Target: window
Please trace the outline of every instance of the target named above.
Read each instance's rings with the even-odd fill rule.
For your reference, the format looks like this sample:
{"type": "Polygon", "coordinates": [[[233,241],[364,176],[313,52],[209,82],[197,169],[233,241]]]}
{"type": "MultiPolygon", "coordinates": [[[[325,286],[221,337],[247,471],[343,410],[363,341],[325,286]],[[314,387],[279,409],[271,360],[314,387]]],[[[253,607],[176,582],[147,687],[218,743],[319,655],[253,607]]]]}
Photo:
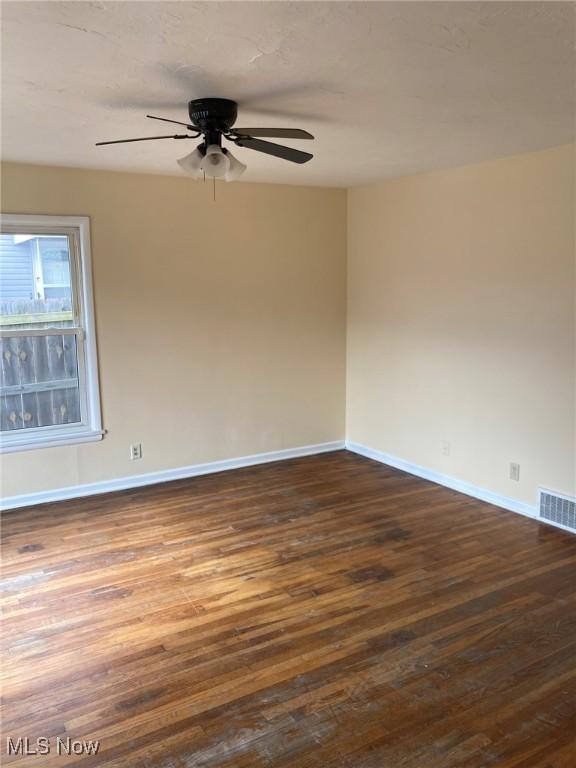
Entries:
{"type": "Polygon", "coordinates": [[[82,217],[34,216],[4,214],[0,228],[0,447],[3,452],[98,440],[102,435],[99,400],[90,261],[89,219],[82,217]]]}

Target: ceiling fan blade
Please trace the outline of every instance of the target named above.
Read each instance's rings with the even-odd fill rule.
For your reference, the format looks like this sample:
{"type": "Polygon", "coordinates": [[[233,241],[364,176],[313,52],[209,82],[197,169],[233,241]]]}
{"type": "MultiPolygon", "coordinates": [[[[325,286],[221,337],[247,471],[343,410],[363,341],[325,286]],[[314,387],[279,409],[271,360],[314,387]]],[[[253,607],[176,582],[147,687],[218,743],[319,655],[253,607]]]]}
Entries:
{"type": "Polygon", "coordinates": [[[314,136],[308,132],[300,129],[284,128],[234,128],[230,131],[235,134],[252,137],[266,137],[290,139],[314,139],[314,136]]]}
{"type": "Polygon", "coordinates": [[[151,115],[146,115],[147,118],[176,124],[184,126],[191,130],[198,131],[193,125],[179,121],[174,120],[162,117],[151,115]]]}
{"type": "Polygon", "coordinates": [[[187,134],[184,135],[171,135],[155,136],[136,138],[121,140],[105,141],[96,143],[96,146],[106,145],[113,144],[126,143],[151,140],[166,139],[182,139],[195,138],[187,134]]]}
{"type": "Polygon", "coordinates": [[[313,156],[312,154],[281,145],[249,137],[240,137],[233,140],[238,146],[248,148],[283,159],[296,163],[301,164],[308,162],[313,156]]]}

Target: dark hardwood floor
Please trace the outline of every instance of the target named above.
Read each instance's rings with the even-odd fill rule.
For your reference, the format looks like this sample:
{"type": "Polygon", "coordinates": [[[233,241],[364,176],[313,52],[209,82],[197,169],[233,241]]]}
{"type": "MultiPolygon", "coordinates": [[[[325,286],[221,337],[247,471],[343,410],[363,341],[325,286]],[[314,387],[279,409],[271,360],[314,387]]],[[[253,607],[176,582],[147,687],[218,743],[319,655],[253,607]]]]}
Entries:
{"type": "Polygon", "coordinates": [[[146,488],[5,513],[3,520],[3,760],[9,766],[56,765],[215,768],[574,768],[576,764],[576,537],[343,451],[146,488]],[[6,756],[6,737],[51,737],[52,752],[46,756],[6,756]],[[56,737],[101,741],[97,755],[58,756],[55,751],[56,737]]]}

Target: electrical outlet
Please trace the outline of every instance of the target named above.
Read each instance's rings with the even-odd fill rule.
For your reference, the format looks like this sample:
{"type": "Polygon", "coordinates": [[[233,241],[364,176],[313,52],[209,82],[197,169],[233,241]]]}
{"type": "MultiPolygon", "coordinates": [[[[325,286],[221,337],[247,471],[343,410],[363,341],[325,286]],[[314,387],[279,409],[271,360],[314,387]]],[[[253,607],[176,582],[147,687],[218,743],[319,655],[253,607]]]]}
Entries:
{"type": "Polygon", "coordinates": [[[137,460],[142,458],[142,446],[139,442],[138,444],[130,444],[130,460],[137,460]]]}
{"type": "Polygon", "coordinates": [[[441,451],[442,455],[449,456],[451,452],[451,444],[448,440],[443,440],[441,444],[441,451]]]}
{"type": "Polygon", "coordinates": [[[520,465],[517,463],[510,463],[510,471],[509,475],[510,479],[515,481],[519,481],[520,477],[520,465]]]}

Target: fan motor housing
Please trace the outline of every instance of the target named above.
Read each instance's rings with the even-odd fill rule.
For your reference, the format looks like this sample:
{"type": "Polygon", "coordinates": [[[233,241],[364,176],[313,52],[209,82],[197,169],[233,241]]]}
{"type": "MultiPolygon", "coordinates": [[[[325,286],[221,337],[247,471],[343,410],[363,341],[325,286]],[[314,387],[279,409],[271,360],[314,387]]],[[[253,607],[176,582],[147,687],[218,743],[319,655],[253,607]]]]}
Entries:
{"type": "Polygon", "coordinates": [[[189,101],[188,107],[190,119],[193,125],[204,133],[216,131],[227,131],[232,127],[237,118],[238,107],[236,102],[232,100],[220,98],[202,98],[189,101]]]}

